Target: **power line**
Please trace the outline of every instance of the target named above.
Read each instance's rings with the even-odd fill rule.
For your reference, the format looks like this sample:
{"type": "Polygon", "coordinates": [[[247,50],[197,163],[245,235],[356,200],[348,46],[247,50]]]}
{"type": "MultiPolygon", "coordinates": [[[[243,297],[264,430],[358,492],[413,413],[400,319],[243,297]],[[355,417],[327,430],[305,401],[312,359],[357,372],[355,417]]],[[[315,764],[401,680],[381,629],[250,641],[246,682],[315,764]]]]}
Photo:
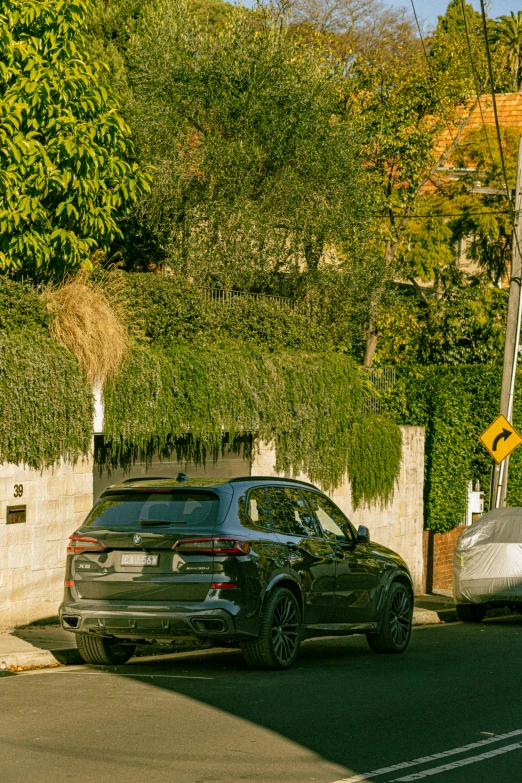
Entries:
{"type": "Polygon", "coordinates": [[[479,84],[478,76],[473,58],[470,40],[468,24],[465,7],[465,0],[461,0],[462,9],[464,21],[468,52],[473,76],[479,109],[486,140],[493,166],[494,162],[493,154],[486,127],[480,98],[482,91],[479,84]]]}
{"type": "MultiPolygon", "coordinates": [[[[457,213],[424,215],[409,215],[407,219],[423,219],[430,220],[436,218],[453,218],[460,217],[464,218],[480,216],[499,215],[504,215],[511,214],[511,210],[502,210],[500,211],[487,211],[467,213],[464,211],[457,213]]],[[[390,217],[399,218],[403,216],[394,213],[392,216],[383,214],[377,216],[381,219],[392,219],[390,217]]]]}
{"type": "Polygon", "coordinates": [[[494,114],[496,131],[501,162],[502,171],[511,213],[514,218],[514,211],[510,192],[508,182],[499,124],[494,82],[492,64],[487,27],[487,20],[485,11],[484,0],[480,0],[481,12],[486,54],[487,60],[494,114]]]}
{"type": "MultiPolygon", "coordinates": [[[[414,0],[410,0],[416,24],[424,55],[429,72],[431,73],[431,67],[421,29],[416,10],[414,3],[414,0]]],[[[456,137],[454,136],[446,117],[443,114],[443,119],[451,139],[452,144],[454,144],[456,137]]]]}

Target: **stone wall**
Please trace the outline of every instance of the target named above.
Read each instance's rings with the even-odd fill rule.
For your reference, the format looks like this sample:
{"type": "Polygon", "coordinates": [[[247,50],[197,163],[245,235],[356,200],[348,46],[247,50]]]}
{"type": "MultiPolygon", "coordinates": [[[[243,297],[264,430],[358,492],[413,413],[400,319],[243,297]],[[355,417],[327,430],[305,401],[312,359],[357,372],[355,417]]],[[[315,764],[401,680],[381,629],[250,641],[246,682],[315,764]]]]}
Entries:
{"type": "Polygon", "coordinates": [[[62,597],[67,538],[81,523],[92,506],[93,492],[93,465],[90,457],[71,465],[61,462],[53,468],[40,471],[11,464],[0,464],[0,628],[10,628],[56,615],[62,597]],[[25,521],[18,521],[24,516],[11,510],[25,506],[25,521]]]}
{"type": "MultiPolygon", "coordinates": [[[[333,500],[346,514],[355,526],[366,525],[370,530],[372,540],[391,548],[403,557],[411,571],[416,592],[424,592],[423,543],[423,495],[424,473],[424,428],[402,426],[401,430],[403,439],[403,450],[399,481],[392,501],[385,507],[381,507],[377,504],[353,510],[350,485],[347,479],[340,488],[330,494],[333,500]]],[[[279,475],[274,471],[275,453],[271,445],[259,442],[254,449],[252,475],[279,475]]],[[[308,480],[306,476],[300,475],[301,479],[308,480]]]]}

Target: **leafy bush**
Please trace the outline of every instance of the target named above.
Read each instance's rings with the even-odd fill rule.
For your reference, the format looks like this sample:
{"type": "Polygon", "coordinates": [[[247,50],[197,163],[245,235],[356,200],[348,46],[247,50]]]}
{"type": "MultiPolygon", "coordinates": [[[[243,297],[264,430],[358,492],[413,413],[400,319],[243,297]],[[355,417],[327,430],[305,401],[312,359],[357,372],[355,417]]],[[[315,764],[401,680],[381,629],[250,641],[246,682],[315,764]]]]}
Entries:
{"type": "Polygon", "coordinates": [[[49,323],[49,318],[45,306],[32,286],[5,279],[0,279],[0,333],[18,333],[25,330],[46,331],[49,323]]]}
{"type": "Polygon", "coordinates": [[[324,330],[308,317],[285,306],[279,306],[269,300],[255,300],[248,298],[238,298],[224,305],[214,304],[217,328],[221,337],[250,342],[265,346],[271,350],[282,348],[305,351],[327,351],[331,346],[324,330]]]}
{"type": "Polygon", "coordinates": [[[268,300],[257,300],[247,297],[238,297],[229,302],[221,303],[209,300],[202,291],[184,278],[141,273],[132,273],[127,276],[129,293],[129,308],[141,324],[145,334],[152,342],[164,348],[175,346],[184,341],[206,346],[239,342],[265,346],[270,350],[285,348],[296,350],[321,351],[331,348],[324,330],[308,317],[289,308],[268,300]]]}
{"type": "MultiPolygon", "coordinates": [[[[488,365],[471,365],[456,367],[431,367],[397,368],[397,382],[395,387],[383,395],[385,412],[398,424],[426,426],[424,503],[425,509],[425,527],[436,532],[445,532],[462,523],[466,510],[467,481],[479,479],[487,504],[490,484],[492,460],[478,438],[498,414],[502,367],[488,365]]],[[[522,504],[522,448],[514,452],[510,462],[508,490],[508,504],[522,504]]],[[[513,422],[517,428],[522,426],[522,372],[518,372],[513,422]]]]}
{"type": "Polygon", "coordinates": [[[79,368],[77,361],[65,350],[49,337],[32,332],[0,336],[0,443],[0,462],[23,463],[34,468],[42,468],[52,464],[61,458],[72,461],[89,452],[92,435],[93,407],[92,395],[79,368]]]}
{"type": "Polygon", "coordinates": [[[186,278],[165,276],[148,273],[129,273],[127,277],[129,311],[134,313],[134,317],[140,324],[147,338],[163,346],[175,345],[181,340],[194,340],[203,334],[211,334],[215,326],[213,319],[211,303],[205,298],[203,292],[189,282],[186,278]]]}
{"type": "Polygon", "coordinates": [[[191,433],[195,454],[204,454],[206,449],[215,452],[221,447],[223,432],[229,433],[231,439],[251,432],[276,445],[276,468],[288,474],[303,472],[326,489],[339,485],[347,472],[355,489],[354,498],[357,503],[388,499],[393,492],[401,461],[401,436],[398,427],[381,419],[365,416],[359,424],[364,386],[360,371],[351,360],[337,353],[314,354],[290,352],[272,353],[251,350],[208,350],[185,346],[165,353],[142,347],[133,352],[119,375],[105,385],[105,458],[112,465],[127,464],[137,457],[146,457],[156,448],[163,454],[175,449],[175,439],[191,433]]]}

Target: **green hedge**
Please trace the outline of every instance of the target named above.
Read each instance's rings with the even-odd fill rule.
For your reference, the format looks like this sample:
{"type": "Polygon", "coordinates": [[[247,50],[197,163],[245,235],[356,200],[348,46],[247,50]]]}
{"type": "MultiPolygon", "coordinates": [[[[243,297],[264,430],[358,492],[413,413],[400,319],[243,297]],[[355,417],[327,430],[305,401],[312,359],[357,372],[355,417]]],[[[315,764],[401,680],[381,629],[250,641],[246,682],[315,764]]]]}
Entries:
{"type": "Polygon", "coordinates": [[[133,351],[120,375],[105,386],[105,458],[111,464],[126,464],[138,457],[147,457],[156,448],[164,453],[175,446],[175,439],[191,433],[195,456],[220,449],[224,431],[232,438],[252,432],[275,444],[278,469],[287,473],[305,472],[311,479],[327,489],[339,485],[347,471],[353,485],[355,503],[385,500],[392,494],[399,472],[401,456],[401,435],[397,425],[377,417],[360,417],[364,384],[360,371],[351,360],[339,354],[271,353],[244,349],[204,350],[185,346],[165,353],[142,347],[133,351]]]}
{"type": "Polygon", "coordinates": [[[32,332],[0,336],[0,462],[24,463],[33,468],[43,468],[56,462],[61,458],[72,461],[89,452],[92,435],[93,407],[92,395],[74,358],[49,337],[32,332]]]}
{"type": "Polygon", "coordinates": [[[25,330],[30,331],[45,332],[48,326],[49,318],[46,308],[34,288],[28,284],[23,284],[0,277],[0,333],[18,333],[25,330]]]}
{"type": "Polygon", "coordinates": [[[219,343],[224,347],[237,341],[266,347],[269,351],[284,348],[300,351],[321,351],[330,349],[331,345],[324,329],[310,318],[285,306],[280,306],[269,300],[255,300],[248,297],[238,297],[227,303],[220,303],[209,300],[202,291],[183,278],[142,273],[131,273],[126,276],[128,308],[148,339],[156,346],[168,349],[185,341],[202,346],[213,346],[219,343]]]}
{"type": "MultiPolygon", "coordinates": [[[[383,395],[384,411],[398,424],[426,426],[425,483],[425,527],[436,532],[445,532],[462,523],[466,510],[466,484],[469,479],[479,480],[487,503],[489,498],[492,460],[479,440],[479,436],[498,414],[502,367],[487,365],[471,365],[456,367],[432,367],[397,368],[397,382],[396,387],[383,395]]],[[[522,505],[522,447],[514,452],[510,462],[507,501],[509,505],[522,505]]],[[[522,372],[518,372],[514,411],[514,426],[522,429],[522,372]]]]}

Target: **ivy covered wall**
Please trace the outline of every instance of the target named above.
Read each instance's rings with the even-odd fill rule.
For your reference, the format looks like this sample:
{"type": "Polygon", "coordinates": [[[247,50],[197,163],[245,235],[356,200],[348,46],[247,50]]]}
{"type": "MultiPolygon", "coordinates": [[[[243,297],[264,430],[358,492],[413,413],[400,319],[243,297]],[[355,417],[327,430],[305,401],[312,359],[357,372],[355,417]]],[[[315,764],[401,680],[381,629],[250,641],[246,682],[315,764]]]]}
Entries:
{"type": "Polygon", "coordinates": [[[92,394],[75,358],[49,337],[36,331],[27,331],[14,334],[0,333],[0,462],[24,463],[30,467],[39,468],[50,466],[61,458],[74,463],[79,456],[89,452],[91,445],[93,418],[93,401],[92,394]]]}
{"type": "MultiPolygon", "coordinates": [[[[462,523],[466,510],[467,480],[478,480],[485,494],[486,510],[489,497],[492,461],[478,437],[498,415],[502,367],[489,365],[469,365],[471,366],[397,368],[397,382],[394,388],[384,394],[383,405],[386,412],[397,424],[421,425],[426,427],[425,488],[425,527],[436,532],[445,532],[462,523]]],[[[507,505],[522,505],[522,447],[513,453],[510,461],[507,505]]],[[[514,426],[521,432],[522,426],[522,371],[518,371],[514,411],[514,426]]]]}
{"type": "MultiPolygon", "coordinates": [[[[105,382],[105,445],[98,457],[109,465],[127,465],[156,451],[167,455],[183,439],[186,457],[197,459],[220,450],[225,433],[231,440],[249,433],[275,445],[278,470],[288,474],[303,472],[327,490],[339,485],[347,473],[352,483],[354,503],[386,502],[393,493],[401,462],[401,433],[396,423],[383,417],[363,415],[363,399],[369,388],[366,376],[347,355],[336,351],[323,328],[305,315],[269,302],[239,299],[227,304],[213,303],[188,282],[150,275],[127,275],[124,316],[136,320],[128,332],[132,347],[117,374],[105,382]]],[[[90,388],[76,358],[49,336],[51,316],[42,305],[42,298],[29,286],[0,280],[0,461],[23,462],[34,467],[48,466],[61,457],[73,460],[91,446],[93,402],[90,388]]]]}
{"type": "Polygon", "coordinates": [[[355,504],[379,499],[385,502],[393,492],[401,460],[401,437],[399,427],[383,417],[360,416],[365,386],[363,374],[349,358],[337,353],[312,354],[284,351],[274,353],[250,347],[207,350],[186,346],[164,352],[141,347],[134,350],[119,375],[105,386],[105,459],[114,464],[124,464],[138,457],[143,458],[156,449],[164,453],[174,448],[176,439],[191,433],[194,453],[186,456],[198,458],[202,450],[219,451],[224,431],[233,437],[251,433],[275,444],[278,470],[288,473],[303,472],[326,489],[338,486],[347,472],[352,484],[355,504]]]}

